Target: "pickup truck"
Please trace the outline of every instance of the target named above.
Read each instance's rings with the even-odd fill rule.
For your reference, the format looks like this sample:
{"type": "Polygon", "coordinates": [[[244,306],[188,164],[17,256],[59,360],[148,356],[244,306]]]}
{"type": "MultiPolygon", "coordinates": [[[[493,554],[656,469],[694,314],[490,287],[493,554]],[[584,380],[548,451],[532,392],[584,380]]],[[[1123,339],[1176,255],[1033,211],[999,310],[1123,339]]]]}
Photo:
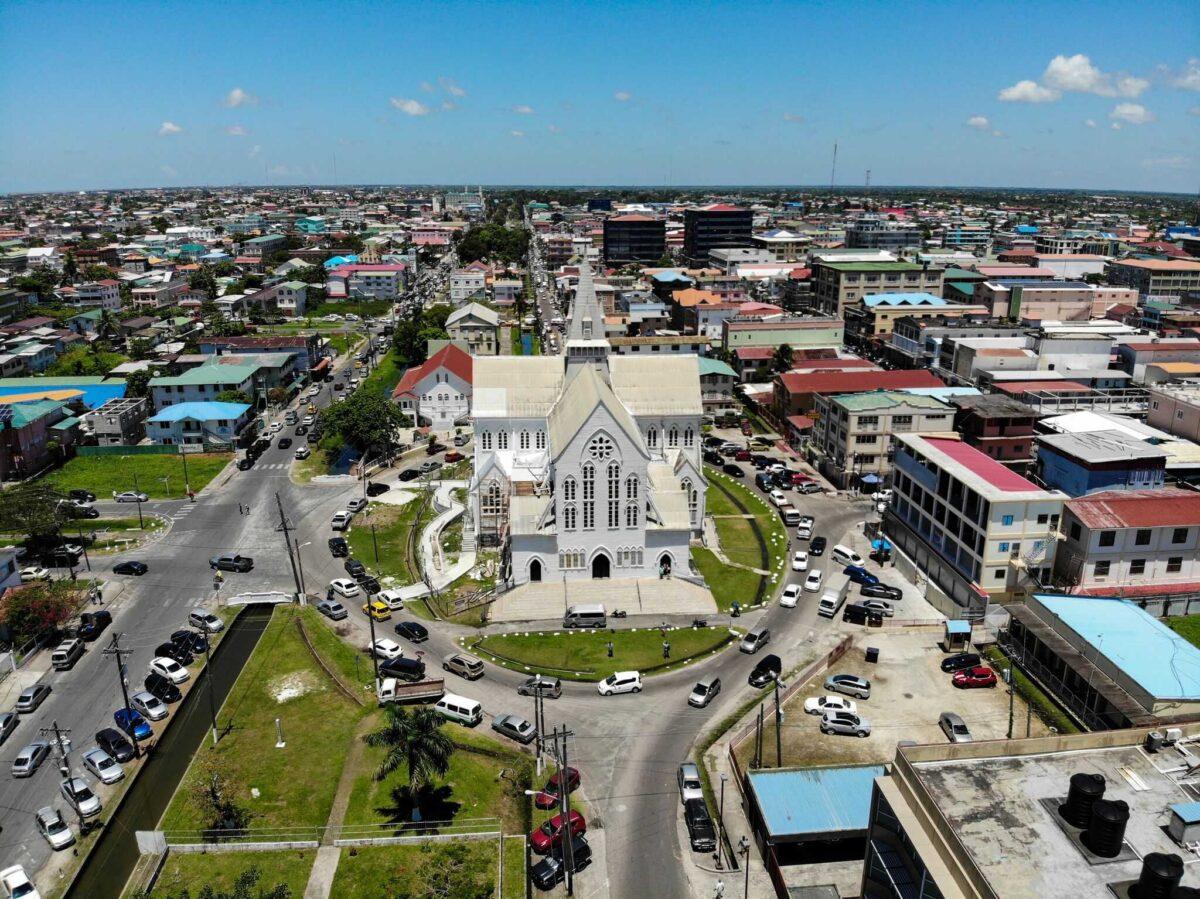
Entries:
{"type": "Polygon", "coordinates": [[[441,698],[445,692],[443,679],[433,679],[409,683],[401,681],[395,678],[385,678],[378,684],[377,695],[380,705],[390,702],[404,703],[411,702],[433,701],[441,698]]]}

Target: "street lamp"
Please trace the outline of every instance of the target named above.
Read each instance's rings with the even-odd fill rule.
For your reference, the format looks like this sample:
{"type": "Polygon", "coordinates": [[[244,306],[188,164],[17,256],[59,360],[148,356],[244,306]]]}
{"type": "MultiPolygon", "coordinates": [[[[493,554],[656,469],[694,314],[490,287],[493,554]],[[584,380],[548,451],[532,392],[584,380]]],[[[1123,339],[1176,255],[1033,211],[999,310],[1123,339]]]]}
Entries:
{"type": "Polygon", "coordinates": [[[301,590],[302,595],[306,595],[306,589],[301,555],[300,550],[304,547],[311,545],[311,541],[306,542],[301,545],[297,539],[295,547],[295,554],[298,561],[301,590]]]}
{"type": "Polygon", "coordinates": [[[725,787],[728,777],[727,773],[722,772],[720,776],[720,787],[721,785],[719,808],[718,834],[717,857],[716,865],[718,870],[723,869],[722,859],[724,844],[724,825],[723,814],[725,787]]]}
{"type": "Polygon", "coordinates": [[[750,841],[747,836],[743,835],[739,840],[738,850],[739,854],[743,856],[743,864],[745,871],[744,899],[748,899],[749,881],[750,841]]]}

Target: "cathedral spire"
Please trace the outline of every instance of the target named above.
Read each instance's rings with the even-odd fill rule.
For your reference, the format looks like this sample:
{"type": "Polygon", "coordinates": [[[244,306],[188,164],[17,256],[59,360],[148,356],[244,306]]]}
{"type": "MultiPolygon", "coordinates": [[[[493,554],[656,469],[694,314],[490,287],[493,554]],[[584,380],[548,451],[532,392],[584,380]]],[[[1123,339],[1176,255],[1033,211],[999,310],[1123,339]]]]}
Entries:
{"type": "Polygon", "coordinates": [[[606,338],[604,310],[597,297],[591,267],[584,258],[579,264],[579,278],[574,301],[571,308],[566,337],[566,350],[568,366],[579,362],[605,364],[610,347],[606,338]]]}

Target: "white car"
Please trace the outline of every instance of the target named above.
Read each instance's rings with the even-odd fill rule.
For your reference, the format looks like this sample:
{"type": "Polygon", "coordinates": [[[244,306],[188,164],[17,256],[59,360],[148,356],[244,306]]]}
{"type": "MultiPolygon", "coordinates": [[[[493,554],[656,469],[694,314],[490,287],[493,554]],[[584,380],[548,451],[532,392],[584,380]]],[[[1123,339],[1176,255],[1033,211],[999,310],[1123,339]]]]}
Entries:
{"type": "Polygon", "coordinates": [[[375,596],[375,600],[384,602],[391,611],[398,611],[403,609],[403,598],[399,589],[391,588],[383,590],[375,596]]]}
{"type": "Polygon", "coordinates": [[[219,633],[225,626],[223,620],[219,617],[212,613],[202,609],[194,609],[189,613],[188,620],[189,625],[205,633],[219,633]]]}
{"type": "Polygon", "coordinates": [[[315,422],[315,415],[308,414],[302,419],[301,424],[305,426],[312,426],[315,422]]]}
{"type": "Polygon", "coordinates": [[[96,747],[83,754],[83,764],[98,780],[107,785],[121,780],[124,776],[123,768],[103,749],[96,747]]]}
{"type": "Polygon", "coordinates": [[[295,451],[294,456],[295,460],[303,460],[308,458],[311,454],[310,448],[306,445],[298,447],[295,451]]]}
{"type": "Polygon", "coordinates": [[[336,594],[344,598],[351,598],[359,596],[361,592],[360,588],[357,582],[348,578],[337,578],[330,582],[330,588],[336,594]]]}
{"type": "Polygon", "coordinates": [[[796,538],[799,540],[810,540],[812,536],[812,530],[811,526],[801,525],[797,527],[796,538]]]}
{"type": "Polygon", "coordinates": [[[823,572],[819,569],[814,569],[809,571],[802,588],[807,592],[818,592],[821,588],[823,577],[823,572]]]}
{"type": "Polygon", "coordinates": [[[277,434],[282,430],[284,426],[282,421],[276,421],[270,425],[269,432],[271,434],[277,434]]]}
{"type": "Polygon", "coordinates": [[[793,583],[786,586],[780,598],[780,607],[793,608],[797,605],[800,595],[800,589],[799,585],[793,583]]]}
{"type": "Polygon", "coordinates": [[[869,737],[872,729],[869,721],[854,714],[837,711],[829,711],[823,714],[820,727],[822,733],[848,735],[864,738],[869,737]]]}
{"type": "Polygon", "coordinates": [[[342,320],[340,315],[336,314],[329,314],[324,316],[322,320],[326,322],[337,322],[342,320]]]}
{"type": "Polygon", "coordinates": [[[158,657],[153,659],[149,666],[151,672],[159,674],[176,684],[183,683],[191,677],[188,669],[172,659],[165,657],[158,657]]]}
{"type": "Polygon", "coordinates": [[[21,581],[51,580],[51,572],[47,569],[41,566],[31,566],[20,570],[21,581]]]}
{"type": "Polygon", "coordinates": [[[800,572],[807,571],[808,565],[808,553],[803,551],[796,551],[793,556],[791,566],[792,570],[800,572]]]}
{"type": "Polygon", "coordinates": [[[4,899],[41,899],[41,895],[26,874],[21,864],[0,870],[0,883],[4,890],[4,899]]]}
{"type": "Polygon", "coordinates": [[[130,697],[131,707],[149,721],[157,721],[166,718],[169,713],[168,706],[148,691],[139,691],[130,697]]]}
{"type": "Polygon", "coordinates": [[[635,671],[625,671],[623,672],[616,672],[598,683],[597,688],[600,695],[604,696],[625,693],[641,693],[642,686],[640,673],[635,671]]]}
{"type": "Polygon", "coordinates": [[[313,385],[306,391],[306,395],[311,398],[319,395],[321,391],[321,386],[317,385],[313,385]]]}
{"type": "Polygon", "coordinates": [[[373,644],[368,644],[367,651],[374,654],[378,658],[385,660],[395,659],[403,656],[403,650],[401,646],[393,640],[386,638],[377,638],[373,644]]]}
{"type": "Polygon", "coordinates": [[[113,495],[114,501],[118,503],[138,503],[145,502],[149,499],[147,494],[134,491],[126,491],[118,493],[114,491],[113,495]]]}
{"type": "Polygon", "coordinates": [[[75,843],[75,837],[59,811],[52,807],[48,806],[38,810],[35,816],[36,824],[38,831],[47,841],[53,850],[57,850],[65,848],[75,843]]]}
{"type": "Polygon", "coordinates": [[[770,492],[769,496],[771,501],[777,508],[789,503],[789,501],[786,495],[782,490],[775,489],[770,492]]]}
{"type": "Polygon", "coordinates": [[[810,533],[815,523],[814,518],[811,516],[805,515],[800,517],[799,521],[797,523],[798,529],[807,529],[810,533]]]}
{"type": "Polygon", "coordinates": [[[75,777],[61,781],[60,790],[64,798],[84,818],[98,815],[102,809],[101,801],[92,791],[83,778],[75,777]]]}
{"type": "Polygon", "coordinates": [[[331,520],[331,526],[334,531],[344,531],[348,529],[351,523],[353,517],[352,513],[346,510],[341,510],[334,514],[331,520]]]}
{"type": "Polygon", "coordinates": [[[854,701],[844,697],[833,695],[825,695],[806,699],[804,706],[805,713],[812,715],[824,715],[826,711],[842,711],[857,715],[857,706],[854,701]]]}
{"type": "Polygon", "coordinates": [[[872,494],[872,500],[878,503],[890,503],[892,499],[893,493],[890,488],[872,494]]]}

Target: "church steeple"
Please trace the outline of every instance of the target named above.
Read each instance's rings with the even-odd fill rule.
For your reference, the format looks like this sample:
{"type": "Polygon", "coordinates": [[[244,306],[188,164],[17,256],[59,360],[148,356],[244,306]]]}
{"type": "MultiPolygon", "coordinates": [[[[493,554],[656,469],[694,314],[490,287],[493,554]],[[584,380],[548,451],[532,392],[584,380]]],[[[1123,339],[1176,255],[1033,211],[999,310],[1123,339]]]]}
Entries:
{"type": "Polygon", "coordinates": [[[604,310],[597,297],[590,266],[585,259],[580,262],[579,279],[574,301],[571,308],[566,341],[566,353],[568,369],[573,365],[597,363],[607,370],[607,357],[611,347],[606,339],[604,310]]]}

